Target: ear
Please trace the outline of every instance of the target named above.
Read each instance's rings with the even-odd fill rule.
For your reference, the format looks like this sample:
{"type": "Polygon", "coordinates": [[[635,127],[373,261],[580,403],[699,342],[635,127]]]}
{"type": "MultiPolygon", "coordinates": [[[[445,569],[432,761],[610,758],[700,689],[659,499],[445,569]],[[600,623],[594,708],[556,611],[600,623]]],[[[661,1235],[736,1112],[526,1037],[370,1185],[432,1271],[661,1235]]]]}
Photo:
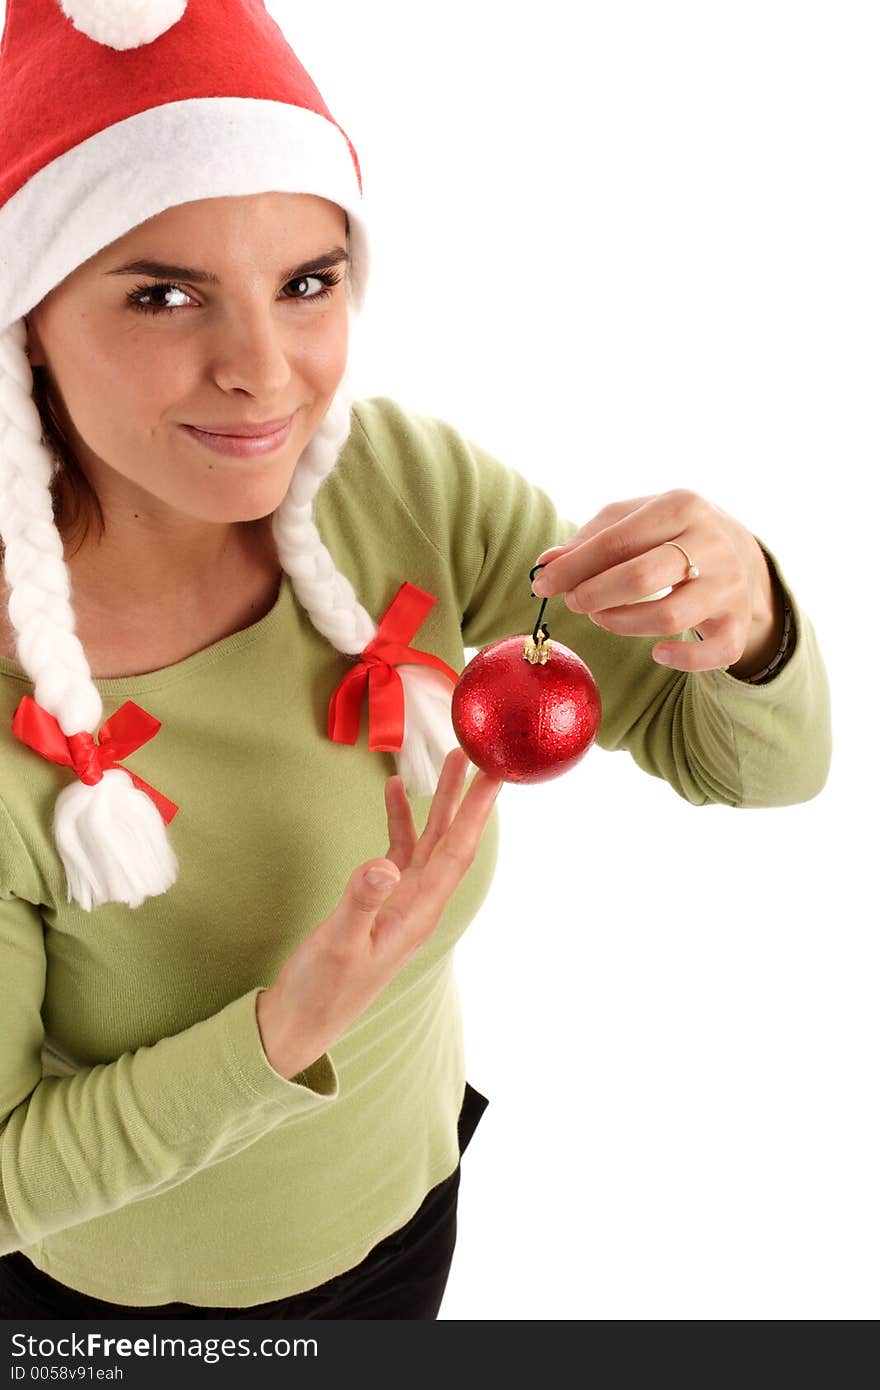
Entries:
{"type": "Polygon", "coordinates": [[[38,365],[46,365],[39,342],[39,336],[35,329],[30,323],[26,315],[23,319],[26,333],[25,353],[32,368],[38,365]]]}

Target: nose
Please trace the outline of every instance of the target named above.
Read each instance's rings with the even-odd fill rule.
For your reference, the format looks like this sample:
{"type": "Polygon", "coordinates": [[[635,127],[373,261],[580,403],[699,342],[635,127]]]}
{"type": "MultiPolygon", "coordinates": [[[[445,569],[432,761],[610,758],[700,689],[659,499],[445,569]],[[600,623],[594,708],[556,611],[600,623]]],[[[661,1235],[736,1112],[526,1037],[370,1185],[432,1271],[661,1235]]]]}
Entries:
{"type": "Polygon", "coordinates": [[[230,317],[218,330],[214,359],[214,376],[223,390],[244,389],[259,400],[278,400],[290,382],[295,345],[295,333],[281,324],[270,312],[256,310],[246,316],[230,317]]]}

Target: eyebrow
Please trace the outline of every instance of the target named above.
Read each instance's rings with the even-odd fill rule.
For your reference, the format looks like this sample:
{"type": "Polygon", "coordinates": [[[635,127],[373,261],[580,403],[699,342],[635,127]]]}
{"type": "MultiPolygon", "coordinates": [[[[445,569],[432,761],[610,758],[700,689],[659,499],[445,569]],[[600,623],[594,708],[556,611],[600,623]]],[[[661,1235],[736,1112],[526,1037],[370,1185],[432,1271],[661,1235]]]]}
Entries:
{"type": "MultiPolygon", "coordinates": [[[[131,274],[144,274],[155,278],[181,280],[197,283],[221,284],[220,278],[213,272],[191,267],[163,263],[147,258],[139,258],[105,273],[112,275],[131,274]]],[[[284,282],[350,260],[347,251],[337,246],[326,253],[306,262],[282,272],[284,282]]]]}

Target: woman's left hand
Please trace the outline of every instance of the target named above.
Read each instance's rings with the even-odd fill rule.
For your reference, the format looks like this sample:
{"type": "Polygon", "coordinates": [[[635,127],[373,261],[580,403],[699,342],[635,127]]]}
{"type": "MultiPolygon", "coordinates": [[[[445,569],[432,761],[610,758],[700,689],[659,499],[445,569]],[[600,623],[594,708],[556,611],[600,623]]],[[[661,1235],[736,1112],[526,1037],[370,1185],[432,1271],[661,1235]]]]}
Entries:
{"type": "Polygon", "coordinates": [[[758,672],[774,655],[782,632],[783,608],[762,549],[751,532],[726,512],[689,489],[675,489],[661,494],[610,503],[563,545],[545,551],[535,562],[548,565],[536,575],[533,590],[542,597],[564,593],[568,609],[586,614],[600,626],[616,634],[668,636],[697,628],[702,642],[659,643],[652,648],[653,659],[683,671],[736,667],[731,674],[740,677],[758,672]],[[688,579],[688,563],[680,550],[664,542],[679,541],[699,570],[699,577],[688,579]],[[668,596],[648,602],[639,601],[673,584],[668,596]]]}

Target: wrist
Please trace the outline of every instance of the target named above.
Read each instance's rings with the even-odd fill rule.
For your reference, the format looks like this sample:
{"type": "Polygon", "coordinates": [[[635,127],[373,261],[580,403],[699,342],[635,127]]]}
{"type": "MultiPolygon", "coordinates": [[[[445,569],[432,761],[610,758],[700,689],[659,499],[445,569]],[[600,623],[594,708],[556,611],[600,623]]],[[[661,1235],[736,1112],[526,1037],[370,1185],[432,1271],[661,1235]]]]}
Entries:
{"type": "Polygon", "coordinates": [[[728,673],[738,680],[749,681],[764,675],[779,662],[790,644],[791,613],[782,588],[763,549],[758,545],[761,570],[755,586],[757,597],[748,641],[739,660],[727,668],[728,673]]]}
{"type": "Polygon", "coordinates": [[[784,609],[781,600],[767,613],[760,613],[754,617],[748,641],[744,650],[737,663],[727,668],[729,673],[739,679],[747,679],[753,676],[766,666],[779,649],[784,623],[784,609]]]}
{"type": "Polygon", "coordinates": [[[282,1011],[277,989],[273,986],[259,991],[256,997],[256,1016],[264,1053],[271,1066],[284,1078],[290,1080],[301,1073],[309,1063],[296,1054],[290,1038],[290,1024],[289,1009],[282,1011]]]}

